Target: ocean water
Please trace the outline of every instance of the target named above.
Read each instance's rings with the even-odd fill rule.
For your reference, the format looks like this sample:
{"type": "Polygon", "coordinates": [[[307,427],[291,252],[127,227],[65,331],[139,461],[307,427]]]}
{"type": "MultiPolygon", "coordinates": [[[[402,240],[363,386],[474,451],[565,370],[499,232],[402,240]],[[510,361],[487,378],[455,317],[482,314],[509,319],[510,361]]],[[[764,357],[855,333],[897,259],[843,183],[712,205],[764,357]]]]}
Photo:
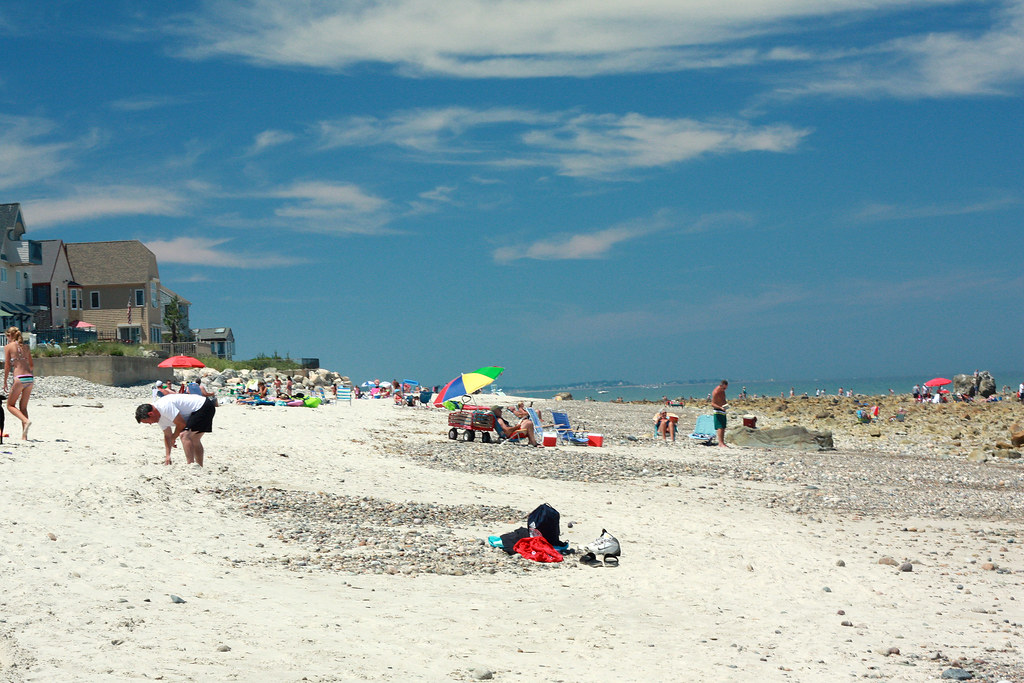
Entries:
{"type": "MultiPolygon", "coordinates": [[[[836,395],[840,388],[852,390],[855,395],[873,396],[888,395],[891,389],[894,394],[909,396],[915,383],[922,384],[932,377],[910,376],[893,377],[820,379],[784,381],[770,380],[730,380],[726,398],[735,399],[745,387],[748,396],[789,396],[791,388],[796,396],[807,394],[813,397],[818,389],[828,395],[836,395]]],[[[556,389],[532,390],[528,387],[509,388],[508,393],[539,398],[550,398],[558,393],[566,391],[572,393],[574,399],[589,399],[601,401],[613,401],[620,397],[626,401],[646,400],[657,401],[664,397],[706,399],[717,384],[713,381],[690,384],[657,384],[633,386],[584,387],[565,387],[556,389]]],[[[1007,384],[1014,392],[1024,373],[992,373],[999,391],[1007,384]]]]}

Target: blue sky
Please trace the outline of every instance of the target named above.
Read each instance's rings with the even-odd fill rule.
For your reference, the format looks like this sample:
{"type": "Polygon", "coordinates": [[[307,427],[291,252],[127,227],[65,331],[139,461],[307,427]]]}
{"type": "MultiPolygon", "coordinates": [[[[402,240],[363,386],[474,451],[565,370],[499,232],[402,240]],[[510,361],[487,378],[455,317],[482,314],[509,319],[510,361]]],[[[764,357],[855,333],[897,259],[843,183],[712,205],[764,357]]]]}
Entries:
{"type": "Polygon", "coordinates": [[[335,2],[261,0],[226,2],[5,2],[0,8],[0,202],[21,202],[30,239],[142,240],[158,255],[163,282],[191,301],[193,326],[231,326],[242,358],[266,352],[311,357],[356,379],[411,376],[433,384],[488,363],[504,365],[509,386],[617,377],[640,381],[721,376],[736,379],[871,376],[1009,370],[1021,373],[1024,212],[1024,1],[738,0],[730,2],[560,0],[335,2]]]}

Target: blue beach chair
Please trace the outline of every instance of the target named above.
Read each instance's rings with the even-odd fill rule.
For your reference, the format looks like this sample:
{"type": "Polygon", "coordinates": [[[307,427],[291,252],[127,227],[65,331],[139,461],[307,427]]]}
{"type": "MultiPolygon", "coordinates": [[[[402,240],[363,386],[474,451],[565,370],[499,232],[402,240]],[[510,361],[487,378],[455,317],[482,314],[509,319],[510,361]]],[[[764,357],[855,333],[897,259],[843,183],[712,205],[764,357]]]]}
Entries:
{"type": "Polygon", "coordinates": [[[714,427],[714,419],[713,415],[700,415],[697,419],[695,427],[693,432],[689,438],[705,441],[709,441],[716,438],[716,431],[714,427]]]}
{"type": "Polygon", "coordinates": [[[554,427],[558,436],[559,441],[574,445],[589,445],[589,439],[586,433],[578,432],[574,431],[570,425],[567,413],[552,411],[552,418],[554,422],[554,427]]]}

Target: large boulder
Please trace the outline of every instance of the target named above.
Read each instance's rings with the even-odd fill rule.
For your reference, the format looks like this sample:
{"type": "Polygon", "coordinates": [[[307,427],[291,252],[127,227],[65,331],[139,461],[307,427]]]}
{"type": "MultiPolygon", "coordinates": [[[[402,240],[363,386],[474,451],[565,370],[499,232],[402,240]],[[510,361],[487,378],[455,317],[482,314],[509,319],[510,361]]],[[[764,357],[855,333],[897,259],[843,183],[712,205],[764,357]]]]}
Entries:
{"type": "Polygon", "coordinates": [[[781,428],[771,429],[753,429],[746,427],[730,428],[727,433],[726,440],[728,444],[744,447],[769,448],[784,448],[804,450],[834,450],[832,431],[812,431],[800,426],[786,426],[781,428]]]}
{"type": "Polygon", "coordinates": [[[953,377],[953,392],[959,394],[971,394],[973,389],[975,395],[983,398],[987,398],[993,395],[997,392],[996,383],[990,372],[986,371],[980,371],[976,378],[974,374],[958,374],[953,377]]]}
{"type": "Polygon", "coordinates": [[[987,398],[997,393],[996,382],[993,376],[987,371],[983,371],[979,373],[977,386],[979,395],[985,398],[987,398]]]}
{"type": "Polygon", "coordinates": [[[974,377],[973,374],[956,374],[953,378],[953,391],[957,394],[969,394],[975,387],[974,377]]]}

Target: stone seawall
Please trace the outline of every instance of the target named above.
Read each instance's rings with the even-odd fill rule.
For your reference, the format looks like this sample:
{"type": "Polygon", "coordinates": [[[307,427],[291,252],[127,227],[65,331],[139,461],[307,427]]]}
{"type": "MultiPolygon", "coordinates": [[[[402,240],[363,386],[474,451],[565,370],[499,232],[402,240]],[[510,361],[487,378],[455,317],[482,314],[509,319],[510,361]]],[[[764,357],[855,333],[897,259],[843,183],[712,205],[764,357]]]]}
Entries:
{"type": "Polygon", "coordinates": [[[174,372],[170,368],[157,368],[160,358],[114,356],[34,357],[35,374],[39,376],[70,376],[82,378],[95,383],[110,386],[127,386],[149,381],[174,381],[174,372]]]}

